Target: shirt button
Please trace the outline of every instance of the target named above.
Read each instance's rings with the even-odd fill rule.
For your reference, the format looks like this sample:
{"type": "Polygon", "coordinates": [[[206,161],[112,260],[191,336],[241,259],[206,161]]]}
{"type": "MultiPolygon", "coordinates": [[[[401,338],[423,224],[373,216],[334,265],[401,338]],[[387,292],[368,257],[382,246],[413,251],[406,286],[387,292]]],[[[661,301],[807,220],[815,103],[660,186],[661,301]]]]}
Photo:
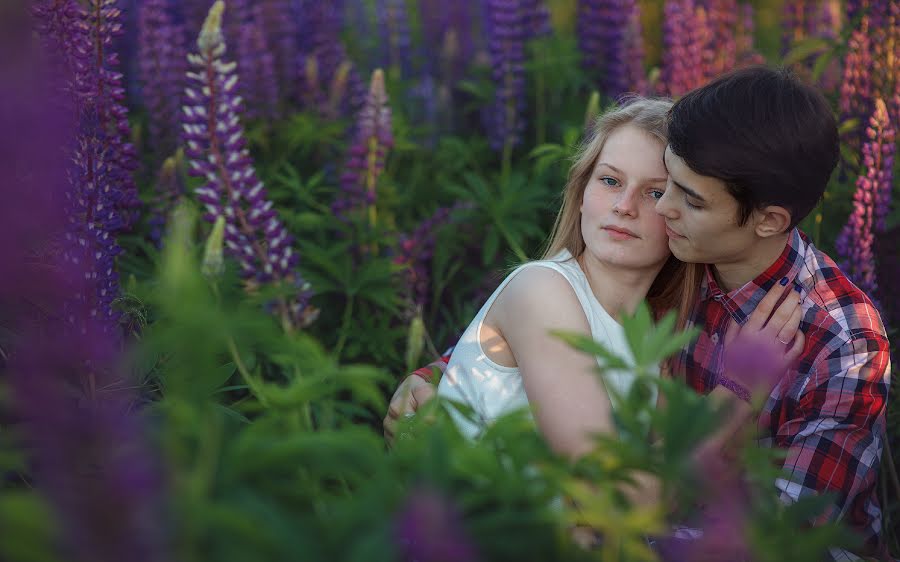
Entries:
{"type": "Polygon", "coordinates": [[[714,333],[710,338],[713,344],[717,344],[719,340],[719,336],[718,333],[714,333]]]}

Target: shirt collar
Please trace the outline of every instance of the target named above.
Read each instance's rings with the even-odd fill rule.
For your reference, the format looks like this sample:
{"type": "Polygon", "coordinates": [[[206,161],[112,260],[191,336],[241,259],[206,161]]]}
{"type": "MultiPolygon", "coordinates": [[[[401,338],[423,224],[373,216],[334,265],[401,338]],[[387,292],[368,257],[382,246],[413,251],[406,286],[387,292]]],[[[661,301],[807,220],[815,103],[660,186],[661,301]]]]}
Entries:
{"type": "Polygon", "coordinates": [[[718,301],[730,314],[738,324],[743,325],[746,320],[770,288],[786,276],[789,283],[795,283],[805,260],[805,253],[808,245],[804,235],[795,227],[791,232],[784,250],[771,266],[758,276],[741,287],[725,294],[715,280],[712,265],[706,264],[706,273],[701,282],[699,295],[701,302],[710,299],[718,301]]]}

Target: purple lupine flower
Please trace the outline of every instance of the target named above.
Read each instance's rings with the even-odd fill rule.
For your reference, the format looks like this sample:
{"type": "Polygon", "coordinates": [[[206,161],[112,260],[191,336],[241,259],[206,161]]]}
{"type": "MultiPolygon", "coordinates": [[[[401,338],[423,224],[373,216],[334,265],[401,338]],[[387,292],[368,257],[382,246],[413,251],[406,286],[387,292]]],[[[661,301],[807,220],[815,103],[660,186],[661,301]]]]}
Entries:
{"type": "Polygon", "coordinates": [[[601,90],[608,97],[617,98],[628,92],[647,93],[648,86],[643,65],[644,53],[639,7],[635,0],[579,0],[578,37],[582,55],[582,66],[597,80],[601,90]]]}
{"type": "Polygon", "coordinates": [[[298,51],[299,21],[299,16],[296,12],[296,3],[291,0],[264,0],[260,3],[262,23],[264,34],[268,41],[268,49],[274,59],[274,64],[278,78],[278,90],[282,97],[289,98],[294,95],[293,90],[296,86],[296,64],[298,51]]]}
{"type": "MultiPolygon", "coordinates": [[[[16,54],[15,66],[5,57],[0,57],[0,181],[9,196],[0,210],[0,236],[5,242],[0,249],[0,293],[6,318],[15,328],[16,337],[4,373],[13,399],[13,413],[20,426],[35,490],[47,500],[59,525],[60,555],[65,560],[102,562],[125,559],[146,562],[167,560],[160,505],[163,488],[157,462],[135,413],[131,411],[133,383],[115,369],[114,340],[103,335],[102,319],[92,316],[88,309],[72,307],[71,292],[83,293],[92,285],[90,264],[66,262],[61,254],[46,248],[68,228],[67,196],[71,195],[69,153],[47,147],[68,146],[76,135],[75,112],[54,102],[58,82],[44,83],[33,70],[55,55],[51,52],[38,57],[30,48],[31,25],[11,9],[0,22],[0,52],[16,54]],[[60,321],[65,308],[79,317],[73,322],[60,321]],[[71,331],[72,323],[86,328],[71,331]]],[[[38,9],[35,23],[43,23],[38,9]]]]}
{"type": "Polygon", "coordinates": [[[123,76],[118,70],[119,58],[112,48],[114,38],[122,33],[121,12],[116,5],[118,0],[89,0],[87,4],[87,27],[94,63],[90,70],[93,89],[89,112],[97,114],[96,124],[100,127],[108,142],[110,172],[115,185],[120,192],[117,203],[122,220],[122,230],[129,229],[138,218],[140,203],[137,188],[132,175],[138,165],[137,153],[131,142],[131,130],[128,118],[128,111],[124,105],[125,91],[122,84],[123,76]]]}
{"type": "Polygon", "coordinates": [[[884,227],[883,220],[888,208],[892,183],[892,170],[895,134],[895,130],[890,121],[885,103],[878,97],[866,131],[867,139],[862,148],[864,171],[857,179],[853,202],[854,206],[847,223],[841,231],[836,242],[837,251],[842,260],[840,266],[847,274],[850,279],[869,295],[875,295],[878,287],[875,272],[873,245],[875,230],[884,227]]]}
{"type": "Polygon", "coordinates": [[[872,63],[872,49],[868,18],[863,17],[858,27],[852,31],[848,43],[847,54],[844,63],[843,77],[840,92],[839,106],[843,119],[855,117],[861,118],[865,115],[870,113],[869,105],[873,92],[870,70],[872,63]]]}
{"type": "Polygon", "coordinates": [[[694,0],[667,0],[664,7],[663,42],[664,46],[660,86],[661,92],[671,96],[678,96],[702,85],[707,79],[705,74],[704,55],[709,33],[705,17],[699,18],[694,0]]]}
{"type": "Polygon", "coordinates": [[[340,37],[342,25],[342,5],[337,2],[323,2],[310,0],[303,3],[301,23],[305,32],[301,38],[296,70],[302,79],[298,88],[298,100],[302,104],[310,99],[320,99],[329,100],[324,107],[311,107],[325,118],[334,118],[337,110],[343,115],[351,115],[356,113],[362,105],[365,95],[364,85],[355,67],[349,59],[340,37]],[[304,79],[310,64],[310,59],[314,59],[318,84],[310,84],[304,79]],[[310,95],[309,91],[316,88],[325,88],[325,92],[319,95],[310,95]],[[337,104],[333,101],[338,93],[337,104]]]}
{"type": "Polygon", "coordinates": [[[782,12],[782,46],[781,48],[782,56],[790,51],[792,47],[806,37],[810,28],[809,15],[819,1],[813,0],[799,0],[801,1],[788,2],[784,4],[782,12]]]}
{"type": "Polygon", "coordinates": [[[149,235],[154,244],[158,247],[161,245],[163,236],[168,218],[185,192],[185,188],[179,164],[183,159],[183,153],[180,149],[176,156],[168,157],[161,166],[154,186],[155,190],[148,225],[150,229],[149,235]]]}
{"type": "Polygon", "coordinates": [[[186,70],[184,31],[183,27],[175,24],[167,9],[168,0],[146,0],[140,9],[139,66],[143,100],[149,114],[150,145],[158,155],[167,156],[174,152],[178,139],[180,126],[179,117],[186,70]]]}
{"type": "Polygon", "coordinates": [[[483,119],[492,148],[499,151],[518,145],[525,128],[525,44],[528,38],[524,19],[521,0],[486,0],[484,4],[489,51],[492,69],[492,77],[495,87],[495,96],[493,102],[484,110],[483,119]]]}
{"type": "Polygon", "coordinates": [[[764,57],[755,49],[754,42],[754,16],[753,7],[750,3],[745,3],[740,6],[741,11],[735,34],[736,36],[736,65],[740,67],[759,64],[764,64],[764,57]]]}
{"type": "Polygon", "coordinates": [[[549,8],[545,0],[521,0],[523,15],[523,22],[527,30],[527,37],[530,39],[538,37],[550,35],[552,32],[552,26],[549,8]]]}
{"type": "Polygon", "coordinates": [[[403,287],[410,315],[417,310],[422,310],[426,306],[430,287],[429,265],[435,248],[437,230],[442,226],[450,221],[453,212],[458,209],[467,207],[467,204],[459,203],[451,207],[440,207],[427,219],[422,222],[410,233],[401,234],[398,238],[398,244],[396,252],[393,258],[393,263],[405,268],[402,272],[403,287]]]}
{"type": "Polygon", "coordinates": [[[440,79],[443,84],[453,86],[462,77],[475,52],[475,43],[472,36],[473,20],[473,2],[446,2],[442,0],[419,0],[419,15],[421,20],[423,40],[421,57],[425,67],[425,73],[440,79]],[[440,66],[435,66],[438,62],[440,66]]]}
{"type": "Polygon", "coordinates": [[[274,55],[269,51],[261,7],[258,3],[250,9],[249,18],[241,24],[238,39],[238,72],[246,109],[245,114],[248,119],[261,118],[272,118],[277,115],[279,100],[278,80],[274,55]]]}
{"type": "Polygon", "coordinates": [[[412,72],[411,40],[409,22],[405,0],[376,0],[376,14],[379,30],[380,42],[379,49],[380,55],[379,66],[388,69],[397,69],[401,77],[409,77],[412,72]]]}
{"type": "Polygon", "coordinates": [[[394,539],[403,559],[419,562],[469,562],[478,558],[475,546],[463,528],[462,515],[449,499],[431,488],[420,488],[412,490],[397,516],[394,525],[394,539]]]}
{"type": "MultiPolygon", "coordinates": [[[[102,320],[104,331],[112,332],[119,316],[112,304],[119,295],[118,274],[115,269],[115,258],[120,252],[114,233],[121,230],[122,219],[119,211],[118,198],[123,195],[116,184],[117,176],[111,156],[112,145],[96,125],[87,127],[82,124],[82,128],[93,130],[95,134],[79,134],[73,156],[74,166],[70,172],[71,190],[66,193],[66,207],[68,224],[63,245],[63,259],[73,267],[85,270],[86,281],[78,291],[72,291],[73,298],[65,307],[86,312],[93,319],[102,320]]],[[[67,311],[65,317],[71,322],[77,321],[82,315],[67,311]]],[[[85,329],[80,326],[74,326],[80,330],[85,329]]]]}
{"type": "Polygon", "coordinates": [[[219,215],[226,218],[226,249],[239,263],[242,276],[248,281],[248,288],[271,282],[291,284],[299,290],[290,301],[278,301],[278,312],[285,327],[291,329],[308,325],[315,317],[315,311],[308,305],[309,289],[297,270],[298,256],[292,246],[292,239],[279,219],[254,168],[246,143],[240,118],[241,100],[237,94],[238,82],[235,63],[224,59],[226,47],[221,26],[224,3],[220,0],[213,5],[197,42],[199,52],[188,54],[188,60],[194,70],[188,72],[189,87],[185,90],[186,104],[183,109],[183,123],[186,156],[190,159],[190,173],[207,181],[194,192],[207,211],[204,217],[212,223],[219,215]]]}
{"type": "Polygon", "coordinates": [[[735,68],[737,57],[736,31],[739,24],[740,12],[737,0],[706,0],[705,4],[708,26],[711,34],[710,40],[705,49],[706,56],[711,58],[706,78],[711,79],[735,68]]]}
{"type": "Polygon", "coordinates": [[[370,226],[374,226],[377,181],[384,170],[387,151],[393,146],[392,117],[385,87],[383,70],[377,68],[372,75],[369,92],[357,118],[355,137],[349,149],[349,156],[340,180],[341,194],[332,205],[333,212],[344,220],[349,220],[352,215],[366,209],[370,226]]]}

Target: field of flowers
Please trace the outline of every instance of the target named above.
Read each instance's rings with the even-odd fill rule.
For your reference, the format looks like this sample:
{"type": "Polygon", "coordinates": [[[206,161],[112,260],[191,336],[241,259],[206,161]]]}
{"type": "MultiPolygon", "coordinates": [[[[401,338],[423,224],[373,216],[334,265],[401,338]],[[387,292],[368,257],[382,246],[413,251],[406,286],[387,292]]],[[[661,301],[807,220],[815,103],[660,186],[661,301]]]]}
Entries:
{"type": "MultiPolygon", "coordinates": [[[[0,261],[0,559],[19,561],[336,561],[655,560],[646,538],[690,517],[698,499],[708,506],[702,526],[713,530],[690,547],[657,548],[669,560],[693,560],[723,544],[740,544],[754,560],[822,560],[825,547],[853,543],[837,524],[798,532],[824,505],[821,497],[786,507],[774,496],[772,452],[747,446],[738,459],[750,478],[738,483],[729,467],[697,469],[693,453],[723,413],[674,380],[639,383],[616,421],[620,437],[599,440],[596,451],[574,464],[551,453],[522,414],[502,419],[476,448],[469,445],[435,406],[403,424],[403,438],[387,448],[380,430],[388,399],[402,376],[452,345],[510,265],[538,256],[554,219],[570,158],[592,118],[626,92],[676,97],[729,69],[761,62],[787,65],[825,91],[840,120],[842,159],[822,202],[800,227],[876,300],[889,330],[900,326],[900,214],[892,203],[900,96],[900,1],[566,0],[6,0],[0,3],[0,261]],[[635,508],[620,491],[639,471],[657,475],[673,508],[635,508]],[[659,385],[668,405],[657,411],[643,406],[648,384],[659,385]],[[592,529],[603,539],[584,549],[573,537],[572,528],[592,529]],[[664,445],[651,447],[636,429],[647,418],[664,445]]],[[[899,555],[900,417],[893,392],[879,488],[888,545],[899,555]]],[[[640,372],[675,352],[689,338],[642,312],[625,324],[640,372]]],[[[606,353],[582,341],[585,352],[606,353]]]]}

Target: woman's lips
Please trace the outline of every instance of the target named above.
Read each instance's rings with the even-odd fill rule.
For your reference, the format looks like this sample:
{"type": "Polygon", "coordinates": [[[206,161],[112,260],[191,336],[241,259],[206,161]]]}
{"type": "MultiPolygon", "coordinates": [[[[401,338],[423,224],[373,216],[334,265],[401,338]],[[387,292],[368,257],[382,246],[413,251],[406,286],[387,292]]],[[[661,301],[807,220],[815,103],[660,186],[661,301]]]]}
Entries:
{"type": "Polygon", "coordinates": [[[629,230],[617,227],[612,226],[608,226],[603,228],[606,232],[607,231],[610,237],[615,240],[624,240],[640,238],[638,236],[629,230]]]}
{"type": "Polygon", "coordinates": [[[686,237],[678,233],[673,230],[667,225],[666,226],[666,233],[669,238],[683,239],[686,238],[686,237]]]}

